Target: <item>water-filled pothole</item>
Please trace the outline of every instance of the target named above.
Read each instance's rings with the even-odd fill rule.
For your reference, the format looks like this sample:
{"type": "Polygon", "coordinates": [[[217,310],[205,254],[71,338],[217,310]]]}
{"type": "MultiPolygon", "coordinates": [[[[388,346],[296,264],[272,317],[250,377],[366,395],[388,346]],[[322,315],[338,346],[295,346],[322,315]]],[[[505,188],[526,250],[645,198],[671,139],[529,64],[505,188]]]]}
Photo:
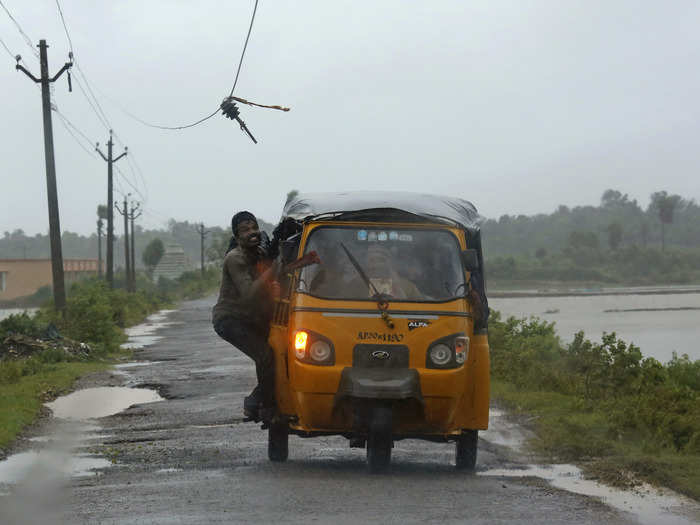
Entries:
{"type": "Polygon", "coordinates": [[[135,404],[149,403],[159,401],[163,399],[158,393],[150,389],[119,387],[97,387],[77,391],[65,396],[60,397],[45,405],[52,410],[55,417],[64,419],[79,420],[98,418],[116,414],[135,404]]]}
{"type": "Polygon", "coordinates": [[[44,477],[48,474],[56,477],[63,476],[70,476],[75,477],[93,475],[93,470],[110,466],[111,462],[105,458],[84,454],[70,454],[60,450],[46,449],[48,450],[20,452],[9,457],[4,461],[0,462],[0,484],[15,484],[33,476],[44,477]]]}
{"type": "Polygon", "coordinates": [[[542,465],[528,465],[519,468],[492,469],[476,473],[480,476],[525,477],[537,477],[547,481],[553,486],[574,493],[599,498],[606,504],[617,509],[634,514],[641,524],[656,525],[669,524],[688,525],[700,522],[700,505],[690,499],[666,489],[661,489],[643,484],[634,489],[616,489],[585,478],[577,466],[565,464],[542,465]]]}

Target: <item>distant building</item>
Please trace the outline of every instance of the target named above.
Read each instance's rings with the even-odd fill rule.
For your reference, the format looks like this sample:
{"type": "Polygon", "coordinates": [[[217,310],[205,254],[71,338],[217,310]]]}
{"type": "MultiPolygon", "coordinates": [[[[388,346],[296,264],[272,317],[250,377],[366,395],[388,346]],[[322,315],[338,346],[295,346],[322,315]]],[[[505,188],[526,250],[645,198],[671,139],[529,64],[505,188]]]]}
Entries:
{"type": "MultiPolygon", "coordinates": [[[[0,301],[13,299],[31,295],[41,287],[53,284],[52,268],[50,259],[0,259],[0,301]]],[[[98,272],[98,259],[64,259],[63,263],[65,284],[69,284],[84,278],[96,276],[98,272]]]]}
{"type": "Polygon", "coordinates": [[[170,279],[175,279],[181,276],[182,274],[190,269],[190,264],[182,246],[178,244],[168,244],[165,248],[165,252],[153,272],[153,281],[156,282],[162,277],[170,279]]]}

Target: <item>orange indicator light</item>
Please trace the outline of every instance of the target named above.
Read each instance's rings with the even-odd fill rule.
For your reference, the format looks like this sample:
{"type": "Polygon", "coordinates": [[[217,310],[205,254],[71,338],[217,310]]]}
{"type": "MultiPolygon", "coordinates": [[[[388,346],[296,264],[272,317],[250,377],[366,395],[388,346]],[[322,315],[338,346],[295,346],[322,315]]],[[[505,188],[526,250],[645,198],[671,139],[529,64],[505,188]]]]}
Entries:
{"type": "Polygon", "coordinates": [[[298,331],[295,335],[294,345],[296,351],[304,353],[308,338],[308,334],[303,331],[298,331]]]}

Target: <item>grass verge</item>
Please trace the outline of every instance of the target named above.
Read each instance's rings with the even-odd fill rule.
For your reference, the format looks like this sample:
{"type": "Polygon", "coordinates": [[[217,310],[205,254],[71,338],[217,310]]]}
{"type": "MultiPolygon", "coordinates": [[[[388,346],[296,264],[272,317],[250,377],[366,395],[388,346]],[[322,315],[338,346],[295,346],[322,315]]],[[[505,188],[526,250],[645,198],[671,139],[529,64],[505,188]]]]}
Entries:
{"type": "Polygon", "coordinates": [[[634,486],[639,479],[653,484],[665,486],[700,501],[700,456],[659,450],[650,450],[643,440],[619,437],[608,423],[608,414],[601,410],[581,411],[580,403],[575,397],[552,392],[530,391],[521,390],[509,383],[495,380],[491,383],[493,399],[512,412],[536,417],[531,419],[536,438],[530,444],[533,451],[551,461],[574,462],[580,465],[587,476],[617,487],[624,488],[634,486]]]}
{"type": "Polygon", "coordinates": [[[664,365],[651,358],[643,358],[639,349],[616,338],[614,334],[605,334],[601,343],[594,343],[577,334],[573,342],[565,347],[556,335],[553,324],[534,319],[508,319],[504,321],[496,314],[489,330],[492,358],[492,398],[513,412],[530,415],[536,437],[531,444],[533,451],[553,461],[572,462],[581,465],[587,475],[617,486],[629,486],[639,479],[668,487],[700,501],[700,361],[690,361],[687,356],[677,357],[664,365]]]}
{"type": "MultiPolygon", "coordinates": [[[[117,353],[103,360],[86,362],[63,362],[37,365],[26,359],[6,363],[0,363],[0,377],[10,375],[17,368],[33,368],[34,372],[20,377],[15,381],[0,381],[0,452],[8,447],[25,427],[35,421],[40,415],[44,403],[70,391],[75,381],[83,375],[109,368],[116,362],[117,353]],[[9,364],[13,370],[9,374],[7,369],[9,364]]],[[[129,355],[125,353],[120,355],[129,355]]]]}
{"type": "Polygon", "coordinates": [[[200,272],[189,272],[174,281],[162,280],[155,284],[144,281],[136,293],[128,293],[122,289],[110,289],[104,282],[93,280],[76,283],[70,289],[65,313],[56,312],[50,305],[46,305],[33,315],[24,314],[12,315],[0,322],[0,452],[10,446],[19,433],[40,416],[43,403],[71,390],[75,381],[83,375],[109,368],[116,362],[128,358],[132,353],[120,349],[120,344],[127,340],[123,328],[140,323],[151,313],[176,304],[182,300],[203,297],[218,286],[219,272],[210,268],[202,276],[200,272]],[[89,344],[89,351],[81,351],[80,342],[89,344]],[[58,339],[53,334],[57,331],[63,337],[58,339]],[[67,351],[65,347],[71,347],[79,352],[67,351]]]}

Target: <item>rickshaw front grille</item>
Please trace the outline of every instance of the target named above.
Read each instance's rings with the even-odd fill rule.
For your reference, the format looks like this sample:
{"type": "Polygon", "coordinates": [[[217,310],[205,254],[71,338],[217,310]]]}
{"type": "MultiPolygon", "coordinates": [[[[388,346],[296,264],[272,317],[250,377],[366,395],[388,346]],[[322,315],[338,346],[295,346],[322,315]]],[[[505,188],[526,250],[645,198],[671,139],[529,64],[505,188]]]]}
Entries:
{"type": "Polygon", "coordinates": [[[353,367],[362,368],[408,368],[409,362],[409,350],[407,346],[403,345],[362,344],[357,344],[353,349],[353,367]]]}

